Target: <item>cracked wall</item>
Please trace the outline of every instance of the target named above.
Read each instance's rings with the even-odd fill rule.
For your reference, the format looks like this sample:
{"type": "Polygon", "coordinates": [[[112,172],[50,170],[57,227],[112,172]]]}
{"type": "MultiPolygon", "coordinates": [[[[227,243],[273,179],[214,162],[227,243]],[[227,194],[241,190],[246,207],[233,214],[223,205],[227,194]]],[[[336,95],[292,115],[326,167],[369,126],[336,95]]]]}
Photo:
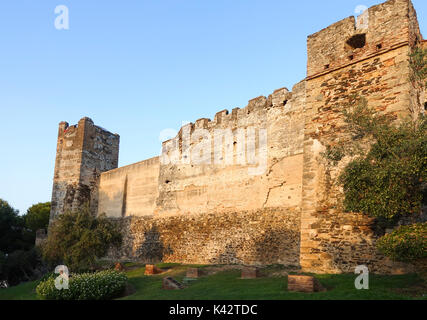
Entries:
{"type": "Polygon", "coordinates": [[[347,136],[341,111],[348,106],[355,94],[366,98],[369,105],[379,112],[394,114],[396,118],[418,112],[426,94],[409,80],[408,54],[413,47],[423,42],[414,8],[410,0],[390,0],[367,10],[358,20],[351,16],[307,37],[307,77],[289,92],[286,88],[278,89],[269,96],[252,99],[244,109],[222,110],[212,119],[200,119],[183,127],[175,138],[164,142],[162,156],[113,170],[117,165],[118,139],[88,122],[88,130],[79,130],[86,125],[68,128],[66,123],[60,125],[52,207],[53,216],[88,199],[98,208],[98,213],[105,213],[122,227],[124,238],[123,247],[110,255],[117,258],[187,263],[224,263],[300,265],[304,271],[319,273],[353,272],[356,265],[367,264],[371,272],[392,273],[410,271],[412,266],[393,263],[377,252],[375,245],[377,237],[372,230],[373,220],[363,214],[343,212],[339,204],[344,194],[336,179],[350,159],[345,157],[338,165],[331,165],[320,155],[326,148],[347,136]],[[265,167],[251,163],[249,149],[254,148],[259,157],[263,145],[267,153],[265,167]],[[223,141],[219,152],[215,151],[215,141],[223,141]],[[90,139],[99,139],[100,148],[96,149],[90,139]],[[251,143],[249,148],[239,139],[243,136],[251,143]],[[188,133],[197,134],[195,139],[186,140],[188,133]],[[192,162],[194,154],[203,164],[192,162]],[[255,136],[249,134],[251,128],[255,128],[255,136]],[[266,133],[266,145],[263,139],[261,131],[266,133]],[[232,132],[225,139],[224,132],[232,132]]]}

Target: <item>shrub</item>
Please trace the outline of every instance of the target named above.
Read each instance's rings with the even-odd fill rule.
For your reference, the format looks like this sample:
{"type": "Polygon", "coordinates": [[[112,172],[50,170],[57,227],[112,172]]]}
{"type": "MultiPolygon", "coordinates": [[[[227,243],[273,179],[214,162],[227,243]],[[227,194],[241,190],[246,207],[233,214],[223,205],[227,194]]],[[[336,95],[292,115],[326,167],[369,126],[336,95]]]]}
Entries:
{"type": "Polygon", "coordinates": [[[52,275],[38,285],[36,291],[38,297],[44,300],[109,300],[118,297],[125,289],[127,282],[127,277],[125,274],[112,270],[108,270],[95,273],[91,273],[75,274],[69,278],[69,290],[58,290],[55,286],[55,282],[56,276],[52,275]]]}
{"type": "Polygon", "coordinates": [[[410,262],[422,259],[427,257],[427,223],[420,223],[407,226],[402,226],[393,232],[382,237],[377,243],[378,249],[384,254],[393,260],[405,262],[410,262]]]}
{"type": "Polygon", "coordinates": [[[8,280],[9,284],[13,286],[18,284],[23,281],[31,281],[38,278],[42,269],[44,269],[44,266],[41,260],[41,255],[37,248],[32,249],[27,251],[19,250],[13,252],[6,257],[0,258],[3,262],[0,261],[0,280],[8,280]]]}
{"type": "MultiPolygon", "coordinates": [[[[340,177],[344,190],[345,195],[344,206],[346,211],[362,212],[377,218],[394,222],[403,216],[413,216],[419,214],[425,201],[427,173],[426,169],[427,165],[427,117],[420,116],[416,121],[405,121],[397,125],[385,124],[379,124],[374,120],[370,121],[371,131],[375,141],[366,155],[357,158],[348,164],[340,177]]],[[[362,129],[368,131],[366,127],[362,127],[362,129]]]]}
{"type": "Polygon", "coordinates": [[[43,247],[43,256],[47,262],[54,266],[62,264],[66,265],[74,272],[82,272],[96,269],[96,260],[106,255],[109,248],[113,245],[118,246],[121,242],[121,235],[114,224],[104,216],[95,217],[90,211],[88,207],[82,209],[74,212],[66,212],[58,217],[49,228],[49,237],[43,247]]]}

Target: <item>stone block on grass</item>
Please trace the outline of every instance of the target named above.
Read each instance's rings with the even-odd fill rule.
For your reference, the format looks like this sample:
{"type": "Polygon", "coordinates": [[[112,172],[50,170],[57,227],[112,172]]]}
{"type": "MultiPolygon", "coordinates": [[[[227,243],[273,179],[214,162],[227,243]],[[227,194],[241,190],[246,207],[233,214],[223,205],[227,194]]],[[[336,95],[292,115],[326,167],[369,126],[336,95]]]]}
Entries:
{"type": "Polygon", "coordinates": [[[170,277],[167,277],[163,279],[163,281],[162,288],[165,290],[180,290],[184,289],[184,286],[180,283],[174,279],[170,277]]]}
{"type": "Polygon", "coordinates": [[[244,279],[255,279],[259,277],[259,269],[254,267],[245,267],[242,269],[241,278],[244,279]]]}
{"type": "Polygon", "coordinates": [[[145,275],[152,275],[159,274],[163,272],[164,271],[158,268],[154,265],[146,265],[145,268],[145,275]]]}
{"type": "Polygon", "coordinates": [[[288,275],[288,291],[297,292],[303,292],[307,293],[320,292],[325,291],[325,289],[320,283],[317,279],[311,276],[297,275],[288,275]]]}
{"type": "Polygon", "coordinates": [[[198,279],[202,274],[200,269],[196,268],[189,268],[188,270],[187,268],[186,278],[193,279],[198,279]]]}

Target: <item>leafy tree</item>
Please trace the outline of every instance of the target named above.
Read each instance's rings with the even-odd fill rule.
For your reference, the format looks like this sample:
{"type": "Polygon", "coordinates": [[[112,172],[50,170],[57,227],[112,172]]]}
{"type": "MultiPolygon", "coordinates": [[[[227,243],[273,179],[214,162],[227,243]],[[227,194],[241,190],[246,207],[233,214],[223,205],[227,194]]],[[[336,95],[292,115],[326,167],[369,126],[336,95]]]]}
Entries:
{"type": "Polygon", "coordinates": [[[389,120],[384,117],[376,115],[362,102],[351,112],[346,113],[346,120],[351,124],[350,128],[353,133],[353,145],[357,145],[357,141],[367,136],[371,137],[374,142],[367,153],[359,156],[348,164],[341,176],[339,181],[343,184],[345,197],[344,206],[347,211],[362,212],[378,218],[382,221],[396,222],[399,218],[420,213],[423,205],[426,201],[427,157],[427,124],[426,117],[422,116],[415,121],[411,120],[406,120],[397,125],[393,125],[389,120]]]}
{"type": "Polygon", "coordinates": [[[2,265],[0,274],[1,276],[1,280],[8,280],[10,285],[18,285],[22,281],[30,281],[34,280],[41,275],[43,267],[40,254],[37,248],[33,248],[29,250],[17,250],[8,255],[4,260],[2,265]]]}
{"type": "Polygon", "coordinates": [[[23,218],[19,216],[19,212],[11,207],[6,201],[0,199],[0,250],[6,254],[11,253],[16,250],[25,249],[29,249],[32,244],[24,240],[24,227],[25,227],[23,218]]]}
{"type": "Polygon", "coordinates": [[[45,203],[39,203],[32,206],[28,209],[26,214],[24,217],[25,222],[25,226],[35,234],[37,230],[42,229],[47,230],[49,223],[51,205],[50,201],[45,203]]]}
{"type": "Polygon", "coordinates": [[[69,267],[74,272],[87,271],[95,268],[97,259],[105,256],[109,247],[113,245],[118,246],[121,242],[121,235],[114,224],[104,216],[95,217],[91,213],[88,206],[73,212],[67,212],[61,215],[50,225],[49,232],[49,237],[43,248],[43,255],[46,261],[53,265],[57,265],[63,263],[69,267]]]}

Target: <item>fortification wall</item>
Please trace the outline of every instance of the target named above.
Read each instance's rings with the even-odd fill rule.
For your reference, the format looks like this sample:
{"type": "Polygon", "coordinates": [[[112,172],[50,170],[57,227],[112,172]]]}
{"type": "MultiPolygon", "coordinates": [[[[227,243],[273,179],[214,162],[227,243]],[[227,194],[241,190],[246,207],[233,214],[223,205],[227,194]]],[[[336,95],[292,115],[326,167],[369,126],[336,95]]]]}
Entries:
{"type": "Polygon", "coordinates": [[[132,259],[149,262],[177,262],[193,264],[239,264],[256,265],[281,264],[293,266],[299,266],[299,229],[295,226],[299,225],[300,210],[276,208],[249,212],[244,211],[225,213],[205,213],[197,215],[181,215],[146,217],[128,217],[116,220],[120,227],[124,236],[123,245],[119,250],[112,250],[108,256],[113,259],[132,259]]]}
{"type": "Polygon", "coordinates": [[[356,103],[357,97],[364,97],[370,106],[380,112],[394,115],[398,119],[403,116],[416,114],[426,96],[421,87],[409,80],[410,68],[408,55],[416,44],[426,45],[420,33],[415,11],[410,0],[391,0],[371,8],[356,19],[349,17],[308,37],[307,42],[308,53],[307,78],[295,86],[291,92],[284,88],[275,91],[272,95],[251,100],[246,108],[220,111],[213,119],[200,119],[183,127],[175,138],[164,142],[162,156],[107,172],[117,165],[118,138],[96,127],[86,119],[76,127],[60,124],[52,206],[54,215],[90,197],[98,207],[98,213],[105,213],[121,226],[124,237],[123,247],[110,255],[117,258],[186,263],[224,263],[301,265],[303,271],[319,273],[353,272],[357,265],[368,265],[371,272],[390,273],[412,271],[411,266],[393,263],[376,251],[377,236],[372,231],[373,220],[365,215],[345,212],[341,207],[342,189],[336,180],[351,157],[345,157],[336,165],[321,156],[327,147],[349,138],[341,111],[356,103]],[[108,171],[101,174],[97,189],[99,171],[108,171]]]}
{"type": "MultiPolygon", "coordinates": [[[[336,42],[343,48],[346,39],[352,37],[352,19],[346,19],[308,38],[309,66],[309,77],[306,84],[307,91],[305,129],[303,195],[301,225],[301,265],[305,271],[324,272],[352,272],[355,265],[366,264],[373,272],[395,272],[407,270],[408,266],[392,263],[376,252],[375,243],[377,238],[371,230],[372,220],[363,215],[345,213],[340,206],[340,200],[343,196],[341,187],[336,180],[344,167],[351,159],[347,157],[341,160],[337,165],[329,163],[321,154],[328,146],[332,146],[347,137],[341,110],[355,104],[355,96],[363,97],[368,100],[368,105],[380,112],[391,114],[397,117],[408,115],[415,101],[414,96],[417,90],[408,80],[410,71],[408,57],[411,46],[410,39],[416,38],[419,33],[413,27],[410,35],[409,20],[416,20],[410,1],[404,0],[392,0],[369,9],[369,28],[365,31],[367,41],[365,46],[354,51],[352,61],[343,53],[326,72],[315,74],[326,62],[323,48],[317,44],[336,42]]],[[[358,34],[359,30],[353,28],[353,33],[358,34]]]]}
{"type": "Polygon", "coordinates": [[[295,87],[293,94],[286,89],[279,89],[269,97],[261,97],[251,100],[245,109],[235,109],[230,113],[226,110],[218,113],[213,121],[202,119],[183,127],[177,137],[164,143],[163,155],[170,159],[179,159],[182,163],[161,164],[159,183],[159,197],[157,203],[157,212],[165,214],[190,214],[218,212],[233,212],[241,210],[256,210],[274,206],[292,207],[299,206],[301,201],[302,171],[302,148],[304,121],[303,116],[304,82],[295,87]],[[194,157],[200,149],[204,151],[202,163],[198,164],[194,157]],[[255,148],[253,165],[250,161],[251,148],[255,148]],[[192,137],[186,142],[186,134],[192,137]],[[228,137],[223,137],[225,132],[229,132],[228,137]],[[198,140],[203,135],[203,141],[198,140]],[[222,140],[223,144],[217,144],[222,140]]]}
{"type": "Polygon", "coordinates": [[[159,164],[159,158],[155,157],[138,163],[123,167],[101,174],[99,188],[99,197],[98,214],[104,213],[109,217],[116,218],[128,216],[142,216],[153,215],[155,208],[158,195],[158,181],[160,165],[159,164]]]}
{"type": "Polygon", "coordinates": [[[175,138],[163,143],[163,156],[101,174],[98,212],[113,218],[124,217],[115,221],[122,227],[124,242],[120,250],[110,253],[110,257],[136,260],[193,263],[206,263],[281,264],[298,266],[300,239],[300,212],[302,180],[305,81],[294,87],[291,93],[285,88],[277,90],[267,98],[261,97],[251,100],[246,108],[219,112],[214,120],[202,119],[183,127],[175,138]],[[251,148],[255,149],[255,162],[251,163],[251,148]],[[262,129],[266,139],[263,147],[262,129]],[[222,138],[223,144],[214,143],[222,138]],[[251,136],[249,130],[254,130],[255,135],[251,136]]]}

